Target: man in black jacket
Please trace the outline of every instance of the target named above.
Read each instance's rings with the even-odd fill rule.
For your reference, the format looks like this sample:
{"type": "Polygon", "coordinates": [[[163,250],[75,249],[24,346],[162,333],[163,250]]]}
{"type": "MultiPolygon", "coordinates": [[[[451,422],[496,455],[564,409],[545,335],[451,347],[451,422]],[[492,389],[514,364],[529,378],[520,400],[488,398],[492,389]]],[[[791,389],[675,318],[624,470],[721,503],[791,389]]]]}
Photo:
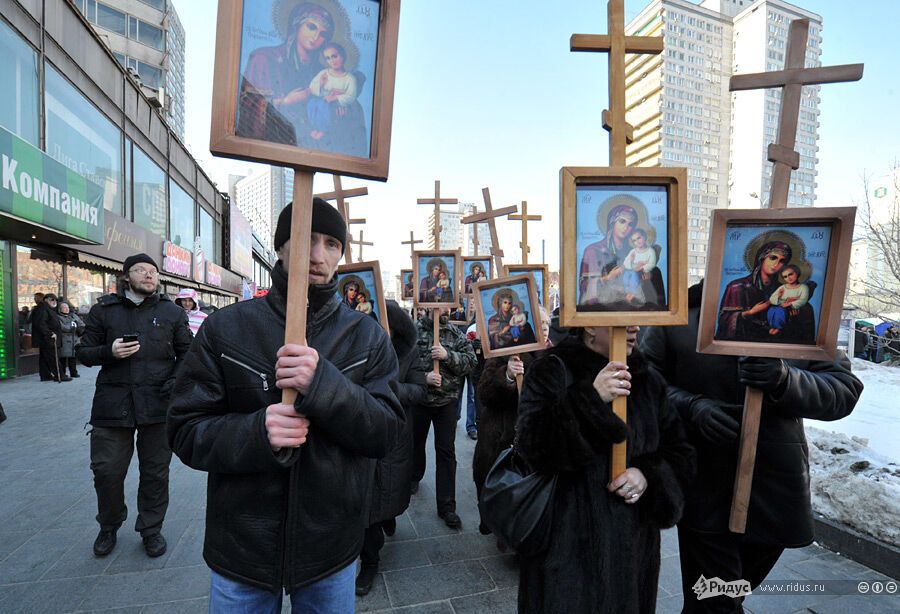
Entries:
{"type": "Polygon", "coordinates": [[[227,606],[247,611],[279,611],[282,589],[290,593],[293,611],[351,611],[354,606],[355,560],[361,549],[368,516],[375,463],[395,445],[404,414],[390,384],[397,378],[397,361],[389,339],[376,320],[346,306],[337,294],[336,271],[347,237],[345,221],[335,209],[317,197],[313,205],[309,269],[307,345],[284,344],[290,237],[291,204],[280,213],[274,240],[280,260],[272,271],[272,287],[267,296],[233,305],[212,313],[198,333],[178,378],[168,421],[169,442],[184,464],[209,473],[204,558],[212,570],[211,612],[227,606]],[[281,404],[281,389],[295,388],[299,393],[294,405],[281,404]]]}
{"type": "Polygon", "coordinates": [[[70,377],[66,376],[59,368],[58,349],[61,339],[61,327],[56,312],[58,301],[56,295],[50,293],[42,296],[40,305],[32,312],[32,339],[37,345],[39,349],[39,371],[41,381],[71,381],[70,377]]]}
{"type": "Polygon", "coordinates": [[[703,282],[689,289],[689,321],[688,326],[651,328],[643,338],[642,351],[667,380],[669,400],[681,415],[697,453],[699,474],[687,494],[685,511],[678,528],[685,612],[742,612],[742,598],[720,596],[699,600],[691,589],[701,576],[727,581],[747,580],[755,590],[774,566],[784,549],[804,547],[813,541],[807,446],[802,418],[830,421],[842,418],[852,412],[864,385],[851,373],[849,360],[842,353],[836,361],[804,361],[697,354],[696,345],[703,282]],[[736,467],[741,414],[746,385],[764,391],[756,461],[745,535],[729,533],[728,524],[736,467]]]}
{"type": "Polygon", "coordinates": [[[126,259],[124,265],[125,284],[119,293],[104,296],[92,307],[86,320],[85,332],[76,351],[77,358],[87,366],[101,365],[91,412],[91,464],[98,501],[97,520],[101,528],[93,547],[96,556],[107,556],[116,545],[116,532],[128,515],[124,497],[124,481],[134,449],[136,431],[140,474],[136,530],[141,534],[146,552],[151,557],[161,556],[167,549],[161,530],[168,504],[168,479],[171,451],[167,443],[165,429],[166,410],[178,365],[190,346],[191,335],[186,314],[163,293],[159,293],[158,269],[154,260],[146,254],[137,254],[126,259]],[[125,335],[136,335],[136,341],[125,341],[125,335]]]}

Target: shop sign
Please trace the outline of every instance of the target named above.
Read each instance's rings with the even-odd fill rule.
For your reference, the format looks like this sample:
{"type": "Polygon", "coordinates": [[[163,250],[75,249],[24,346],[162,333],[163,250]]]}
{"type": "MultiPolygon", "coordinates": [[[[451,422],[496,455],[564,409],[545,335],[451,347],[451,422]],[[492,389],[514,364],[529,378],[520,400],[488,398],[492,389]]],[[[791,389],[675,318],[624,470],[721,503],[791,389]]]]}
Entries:
{"type": "Polygon", "coordinates": [[[190,277],[191,271],[192,255],[190,251],[177,245],[170,241],[165,241],[163,248],[163,260],[162,269],[164,272],[187,278],[190,277]]]}
{"type": "Polygon", "coordinates": [[[103,189],[0,126],[0,157],[2,164],[0,175],[0,211],[22,219],[43,225],[98,244],[103,242],[104,224],[103,189]]]}
{"type": "Polygon", "coordinates": [[[252,276],[253,271],[252,252],[253,239],[251,226],[232,200],[230,204],[229,227],[229,268],[236,273],[248,277],[252,276]]]}
{"type": "Polygon", "coordinates": [[[222,287],[222,274],[224,269],[210,261],[207,261],[206,266],[206,283],[211,286],[222,287]]]}
{"type": "Polygon", "coordinates": [[[206,271],[204,254],[201,245],[201,241],[199,236],[196,236],[194,242],[194,256],[193,279],[198,282],[205,283],[205,271],[206,271]]]}

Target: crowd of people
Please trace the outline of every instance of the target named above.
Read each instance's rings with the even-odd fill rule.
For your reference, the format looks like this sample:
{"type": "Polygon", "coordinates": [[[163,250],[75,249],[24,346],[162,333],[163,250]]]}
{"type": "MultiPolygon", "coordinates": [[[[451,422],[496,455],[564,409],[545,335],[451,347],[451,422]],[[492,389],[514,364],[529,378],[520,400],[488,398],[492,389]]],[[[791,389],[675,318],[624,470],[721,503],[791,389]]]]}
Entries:
{"type": "MultiPolygon", "coordinates": [[[[836,420],[851,412],[863,388],[844,355],[831,362],[701,355],[695,351],[702,284],[689,289],[689,324],[675,328],[627,329],[627,361],[611,361],[609,328],[563,328],[542,309],[544,351],[486,359],[474,327],[451,324],[449,309],[407,311],[391,300],[386,303],[390,335],[373,319],[347,305],[338,291],[336,272],[347,242],[346,223],[337,210],[318,198],[313,203],[305,343],[284,343],[291,247],[290,205],[280,214],[274,238],[278,259],[268,294],[204,315],[193,290],[182,291],[174,301],[159,291],[157,262],[143,253],[125,260],[119,292],[102,297],[83,321],[53,295],[43,296],[31,322],[41,342],[42,378],[77,376],[74,362],[100,367],[91,414],[91,462],[98,505],[95,556],[110,555],[128,514],[123,485],[137,439],[140,477],[135,525],[149,557],[161,556],[167,547],[162,531],[168,504],[168,471],[173,452],[185,465],[208,474],[204,558],[211,570],[210,612],[279,611],[284,591],[297,611],[353,612],[356,595],[368,594],[379,571],[380,552],[427,474],[426,439],[434,426],[435,513],[449,528],[458,529],[456,428],[465,407],[467,433],[476,441],[471,475],[480,499],[497,456],[511,446],[535,474],[555,477],[549,542],[543,549],[518,552],[520,612],[655,612],[660,567],[660,529],[678,526],[685,612],[742,612],[741,597],[726,595],[700,600],[692,589],[700,577],[761,583],[785,549],[805,546],[813,540],[807,453],[801,418],[836,420]],[[755,474],[746,534],[730,533],[727,524],[737,458],[741,404],[747,385],[765,392],[755,474]],[[627,469],[610,477],[612,443],[628,443],[627,469]],[[618,397],[628,398],[627,425],[611,409],[618,397]]],[[[477,529],[486,535],[493,532],[484,515],[477,529]]],[[[495,537],[499,552],[510,547],[495,537]]]]}

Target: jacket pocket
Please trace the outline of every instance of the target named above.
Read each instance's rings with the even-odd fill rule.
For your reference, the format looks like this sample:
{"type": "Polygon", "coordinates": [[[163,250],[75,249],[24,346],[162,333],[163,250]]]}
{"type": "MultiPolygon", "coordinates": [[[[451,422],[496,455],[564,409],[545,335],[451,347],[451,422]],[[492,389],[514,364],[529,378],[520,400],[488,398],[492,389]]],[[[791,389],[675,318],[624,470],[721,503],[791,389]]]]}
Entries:
{"type": "Polygon", "coordinates": [[[250,365],[245,362],[228,355],[224,353],[220,353],[220,358],[233,364],[256,376],[261,382],[263,391],[268,391],[270,386],[269,381],[269,375],[264,371],[262,371],[250,365]]]}

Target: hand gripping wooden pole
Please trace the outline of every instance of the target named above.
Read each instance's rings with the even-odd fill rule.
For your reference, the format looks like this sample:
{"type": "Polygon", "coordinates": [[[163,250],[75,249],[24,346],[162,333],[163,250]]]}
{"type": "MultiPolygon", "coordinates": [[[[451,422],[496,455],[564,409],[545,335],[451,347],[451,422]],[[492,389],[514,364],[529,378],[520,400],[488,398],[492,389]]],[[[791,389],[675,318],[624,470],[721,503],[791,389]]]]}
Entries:
{"type": "MultiPolygon", "coordinates": [[[[284,343],[306,345],[306,335],[309,265],[311,246],[311,235],[313,188],[314,173],[296,170],[294,177],[294,182],[291,227],[291,245],[288,270],[288,282],[286,302],[285,337],[284,343]]],[[[293,388],[287,388],[282,391],[282,403],[293,405],[299,392],[293,388]]]]}

